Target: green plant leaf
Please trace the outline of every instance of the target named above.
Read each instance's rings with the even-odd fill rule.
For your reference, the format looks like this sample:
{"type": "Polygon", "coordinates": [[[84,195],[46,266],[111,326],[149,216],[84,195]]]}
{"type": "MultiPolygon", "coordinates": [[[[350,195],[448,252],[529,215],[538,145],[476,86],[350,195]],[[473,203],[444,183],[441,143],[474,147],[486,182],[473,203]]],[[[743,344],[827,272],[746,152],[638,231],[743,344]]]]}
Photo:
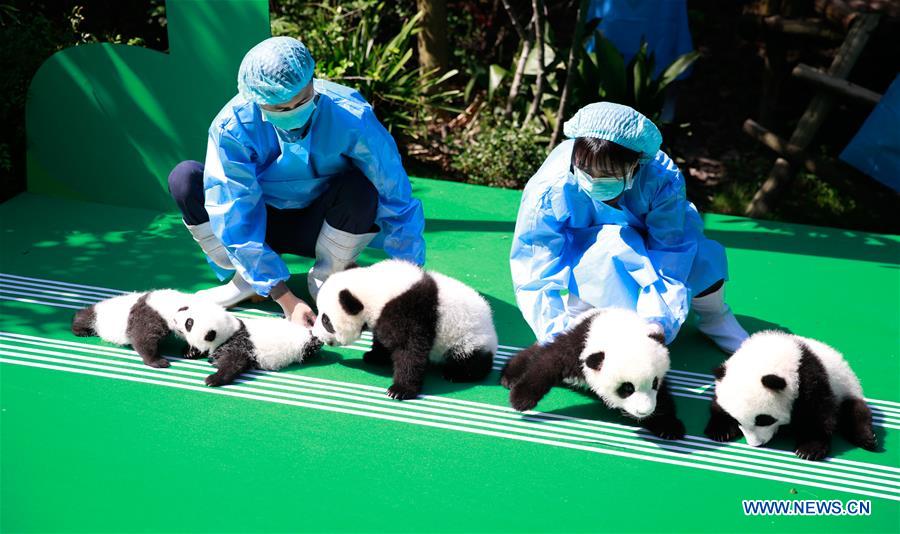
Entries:
{"type": "Polygon", "coordinates": [[[614,45],[599,32],[595,32],[595,50],[594,54],[589,54],[596,63],[598,86],[598,93],[601,86],[607,100],[622,103],[626,102],[627,95],[626,78],[627,78],[623,56],[614,45]]]}
{"type": "Polygon", "coordinates": [[[489,69],[488,99],[491,100],[495,91],[501,84],[510,71],[496,64],[492,64],[489,69]]]}
{"type": "MultiPolygon", "coordinates": [[[[529,75],[535,76],[539,73],[538,64],[538,59],[537,46],[535,46],[530,50],[523,73],[529,75]]],[[[544,42],[544,63],[545,69],[556,61],[556,55],[554,49],[548,44],[544,42]]]]}
{"type": "Polygon", "coordinates": [[[700,57],[700,53],[696,51],[692,51],[679,57],[668,66],[659,77],[659,91],[663,90],[684,72],[700,57]]]}

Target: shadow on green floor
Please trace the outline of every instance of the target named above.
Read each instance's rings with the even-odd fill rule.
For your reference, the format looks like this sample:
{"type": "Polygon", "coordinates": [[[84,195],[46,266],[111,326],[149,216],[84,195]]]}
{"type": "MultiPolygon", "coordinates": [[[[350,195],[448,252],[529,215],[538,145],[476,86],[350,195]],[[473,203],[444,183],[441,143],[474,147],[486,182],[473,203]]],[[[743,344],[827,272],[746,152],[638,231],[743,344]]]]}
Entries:
{"type": "Polygon", "coordinates": [[[457,220],[445,219],[432,219],[427,219],[425,228],[427,232],[499,232],[512,234],[515,228],[515,221],[468,220],[462,219],[457,220]]]}
{"type": "Polygon", "coordinates": [[[747,249],[803,255],[846,259],[859,261],[878,262],[894,265],[900,263],[900,240],[897,236],[883,235],[830,228],[808,226],[761,220],[717,216],[709,219],[705,235],[719,242],[727,248],[747,249]]]}

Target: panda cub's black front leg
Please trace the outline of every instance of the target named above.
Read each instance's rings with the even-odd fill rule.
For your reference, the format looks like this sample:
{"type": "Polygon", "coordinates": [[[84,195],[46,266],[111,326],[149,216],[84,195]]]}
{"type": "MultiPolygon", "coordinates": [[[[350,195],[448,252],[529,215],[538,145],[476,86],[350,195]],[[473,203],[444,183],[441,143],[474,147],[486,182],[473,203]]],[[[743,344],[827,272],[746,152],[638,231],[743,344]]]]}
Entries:
{"type": "Polygon", "coordinates": [[[215,373],[206,377],[205,382],[207,386],[216,387],[233,383],[241,374],[253,368],[254,360],[244,351],[224,349],[213,353],[210,357],[215,363],[213,364],[218,368],[215,373]]]}
{"type": "Polygon", "coordinates": [[[391,357],[393,364],[393,383],[388,389],[387,393],[392,399],[402,400],[415,398],[421,390],[426,372],[428,361],[428,354],[410,347],[402,347],[394,350],[391,357]]]}
{"type": "Polygon", "coordinates": [[[726,442],[734,440],[740,437],[741,433],[738,422],[723,409],[714,398],[711,404],[710,411],[710,418],[704,430],[704,434],[711,439],[718,442],[726,442]]]}
{"type": "Polygon", "coordinates": [[[831,444],[832,428],[828,427],[823,423],[816,421],[811,423],[806,421],[799,421],[794,426],[794,431],[796,439],[796,445],[795,452],[796,456],[802,459],[814,461],[822,460],[827,456],[830,451],[831,444]]]}
{"type": "Polygon", "coordinates": [[[515,410],[524,412],[533,409],[544,396],[562,379],[560,367],[547,351],[541,351],[538,346],[533,346],[515,357],[510,363],[504,373],[506,383],[510,388],[509,403],[515,410]]]}
{"type": "Polygon", "coordinates": [[[657,403],[654,412],[646,418],[640,421],[641,425],[646,429],[658,437],[671,440],[677,440],[683,438],[685,434],[685,425],[676,415],[676,409],[674,401],[664,380],[659,386],[657,394],[657,403]]]}

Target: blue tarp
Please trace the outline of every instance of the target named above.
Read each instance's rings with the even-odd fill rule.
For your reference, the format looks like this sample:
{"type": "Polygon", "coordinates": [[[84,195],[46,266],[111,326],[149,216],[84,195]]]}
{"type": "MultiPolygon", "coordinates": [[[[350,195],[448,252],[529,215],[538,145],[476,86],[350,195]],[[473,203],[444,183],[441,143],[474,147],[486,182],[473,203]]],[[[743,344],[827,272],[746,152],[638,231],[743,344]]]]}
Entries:
{"type": "MultiPolygon", "coordinates": [[[[591,0],[587,20],[601,19],[598,28],[605,37],[610,40],[623,55],[626,63],[636,54],[639,49],[642,38],[648,42],[648,53],[652,52],[655,56],[654,76],[660,75],[663,69],[680,56],[693,50],[693,45],[688,22],[686,0],[591,0]]],[[[594,44],[592,39],[587,46],[587,51],[593,51],[594,44]]],[[[684,78],[690,71],[686,71],[680,78],[684,78]]]]}
{"type": "Polygon", "coordinates": [[[878,104],[857,133],[840,155],[840,159],[900,193],[900,74],[894,80],[878,104]]]}

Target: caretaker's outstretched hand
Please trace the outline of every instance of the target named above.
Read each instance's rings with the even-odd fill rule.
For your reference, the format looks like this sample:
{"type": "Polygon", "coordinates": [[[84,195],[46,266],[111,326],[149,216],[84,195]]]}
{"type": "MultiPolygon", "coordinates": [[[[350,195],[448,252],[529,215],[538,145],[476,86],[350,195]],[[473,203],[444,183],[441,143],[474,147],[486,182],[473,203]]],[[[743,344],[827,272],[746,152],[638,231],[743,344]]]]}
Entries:
{"type": "Polygon", "coordinates": [[[311,307],[305,302],[292,293],[283,282],[273,289],[271,297],[281,306],[284,316],[292,322],[305,327],[310,328],[315,324],[316,316],[311,307]]]}

